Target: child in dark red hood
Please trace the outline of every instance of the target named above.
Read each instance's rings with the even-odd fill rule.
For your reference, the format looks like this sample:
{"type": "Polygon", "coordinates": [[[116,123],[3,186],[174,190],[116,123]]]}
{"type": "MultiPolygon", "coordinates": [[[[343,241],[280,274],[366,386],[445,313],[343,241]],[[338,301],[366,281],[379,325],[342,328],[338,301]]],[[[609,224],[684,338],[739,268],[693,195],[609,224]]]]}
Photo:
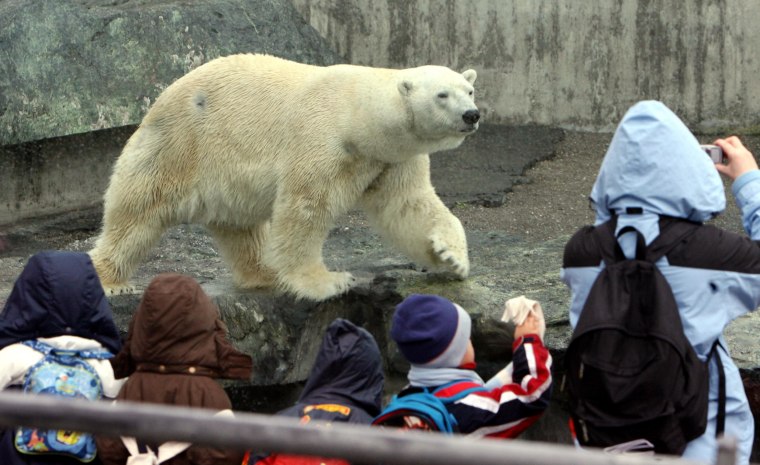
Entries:
{"type": "MultiPolygon", "coordinates": [[[[160,274],[150,283],[131,321],[126,343],[113,362],[116,377],[130,376],[117,396],[117,400],[167,404],[211,409],[219,411],[232,408],[230,400],[216,378],[249,380],[252,370],[252,358],[235,349],[226,337],[226,327],[220,318],[219,310],[193,278],[177,274],[160,274]]],[[[240,465],[242,452],[192,446],[164,463],[170,465],[240,465]]],[[[121,439],[101,437],[98,441],[99,454],[104,465],[123,465],[130,455],[121,439]]],[[[158,448],[152,445],[153,452],[158,448]]]]}

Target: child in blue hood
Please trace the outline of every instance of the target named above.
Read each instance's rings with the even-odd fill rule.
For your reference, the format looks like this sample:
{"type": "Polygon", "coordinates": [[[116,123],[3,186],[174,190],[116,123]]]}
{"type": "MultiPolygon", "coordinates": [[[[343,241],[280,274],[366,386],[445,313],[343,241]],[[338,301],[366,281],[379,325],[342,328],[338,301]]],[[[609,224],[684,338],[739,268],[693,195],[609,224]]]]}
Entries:
{"type": "MultiPolygon", "coordinates": [[[[121,349],[121,339],[113,319],[111,309],[89,256],[85,253],[47,251],[38,253],[31,257],[17,280],[0,316],[0,390],[21,388],[29,369],[43,358],[42,353],[22,343],[26,341],[37,341],[59,350],[85,351],[92,353],[105,351],[115,354],[121,349]]],[[[14,446],[14,429],[0,431],[0,462],[4,465],[82,465],[77,459],[59,455],[31,455],[19,453],[14,446]]],[[[84,358],[100,379],[104,397],[115,397],[124,381],[116,380],[109,359],[84,358]]]]}
{"type": "MultiPolygon", "coordinates": [[[[590,196],[596,215],[595,227],[614,221],[616,236],[623,227],[632,226],[644,236],[647,245],[676,222],[693,224],[694,231],[656,263],[672,289],[681,317],[685,333],[699,358],[706,361],[716,339],[719,343],[717,353],[724,367],[726,380],[725,434],[735,437],[739,444],[739,464],[748,464],[754,437],[754,421],[738,370],[729,354],[729,348],[721,333],[732,320],[757,308],[760,304],[760,247],[756,241],[760,239],[760,172],[753,156],[736,137],[715,140],[715,144],[724,150],[726,164],[714,164],[682,121],[663,104],[656,101],[642,101],[630,108],[615,132],[590,196]],[[733,180],[732,189],[742,213],[744,227],[749,237],[740,236],[703,223],[721,213],[725,207],[725,192],[719,173],[733,180]]],[[[603,266],[596,249],[591,243],[593,226],[579,230],[566,246],[561,277],[571,290],[570,324],[575,328],[591,287],[603,266]]],[[[715,459],[717,450],[715,434],[718,410],[718,371],[714,354],[709,363],[709,390],[708,423],[705,433],[687,444],[683,457],[701,461],[715,459]]],[[[630,232],[621,235],[617,241],[628,258],[634,258],[636,233],[630,232]]]]}

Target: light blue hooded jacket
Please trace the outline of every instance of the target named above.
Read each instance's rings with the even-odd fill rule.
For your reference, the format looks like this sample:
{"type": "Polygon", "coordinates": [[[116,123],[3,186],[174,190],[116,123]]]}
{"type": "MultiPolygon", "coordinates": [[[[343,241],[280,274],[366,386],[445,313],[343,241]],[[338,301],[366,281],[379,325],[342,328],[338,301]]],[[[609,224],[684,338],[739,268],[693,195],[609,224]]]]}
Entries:
{"type": "MultiPolygon", "coordinates": [[[[722,212],[726,203],[723,184],[711,160],[700,148],[698,142],[681,120],[662,103],[655,101],[643,101],[630,108],[616,130],[591,193],[591,200],[596,212],[596,226],[617,216],[616,233],[626,226],[633,226],[642,233],[648,245],[659,235],[659,221],[661,215],[702,223],[722,212]]],[[[749,239],[709,226],[702,226],[697,238],[678,252],[678,258],[663,257],[656,264],[670,284],[680,312],[685,333],[700,358],[706,360],[714,341],[720,338],[723,347],[719,351],[726,375],[727,396],[725,432],[737,438],[740,450],[738,464],[748,464],[754,437],[754,422],[738,370],[728,353],[728,347],[721,335],[725,327],[734,319],[756,309],[760,303],[760,246],[749,239]]],[[[744,227],[751,239],[760,239],[760,170],[742,175],[733,185],[733,191],[742,214],[744,227]]],[[[561,277],[571,290],[570,324],[575,327],[591,287],[604,264],[577,266],[567,261],[567,249],[561,277]]],[[[682,457],[712,463],[717,452],[715,435],[718,389],[718,375],[714,359],[710,364],[710,387],[707,431],[688,445],[682,457]]],[[[635,235],[627,232],[618,241],[627,257],[633,258],[635,250],[635,235]]]]}

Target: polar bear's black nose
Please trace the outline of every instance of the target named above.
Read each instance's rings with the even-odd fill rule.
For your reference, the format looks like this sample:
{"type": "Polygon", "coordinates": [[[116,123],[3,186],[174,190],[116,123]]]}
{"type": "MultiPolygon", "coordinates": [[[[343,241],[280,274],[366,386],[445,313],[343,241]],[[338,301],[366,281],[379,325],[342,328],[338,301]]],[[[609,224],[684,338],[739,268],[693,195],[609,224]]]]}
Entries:
{"type": "Polygon", "coordinates": [[[477,110],[467,110],[462,116],[463,119],[465,123],[470,124],[474,124],[478,122],[480,117],[479,111],[477,110]]]}

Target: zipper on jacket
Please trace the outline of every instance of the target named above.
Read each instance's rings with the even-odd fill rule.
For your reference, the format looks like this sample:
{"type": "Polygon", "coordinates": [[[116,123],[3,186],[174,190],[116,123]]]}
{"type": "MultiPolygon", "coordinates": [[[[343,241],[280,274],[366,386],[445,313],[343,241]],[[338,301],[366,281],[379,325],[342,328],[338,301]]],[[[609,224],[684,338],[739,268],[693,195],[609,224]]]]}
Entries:
{"type": "Polygon", "coordinates": [[[589,441],[588,431],[584,420],[580,420],[578,421],[581,427],[581,431],[585,443],[588,443],[589,441]]]}

